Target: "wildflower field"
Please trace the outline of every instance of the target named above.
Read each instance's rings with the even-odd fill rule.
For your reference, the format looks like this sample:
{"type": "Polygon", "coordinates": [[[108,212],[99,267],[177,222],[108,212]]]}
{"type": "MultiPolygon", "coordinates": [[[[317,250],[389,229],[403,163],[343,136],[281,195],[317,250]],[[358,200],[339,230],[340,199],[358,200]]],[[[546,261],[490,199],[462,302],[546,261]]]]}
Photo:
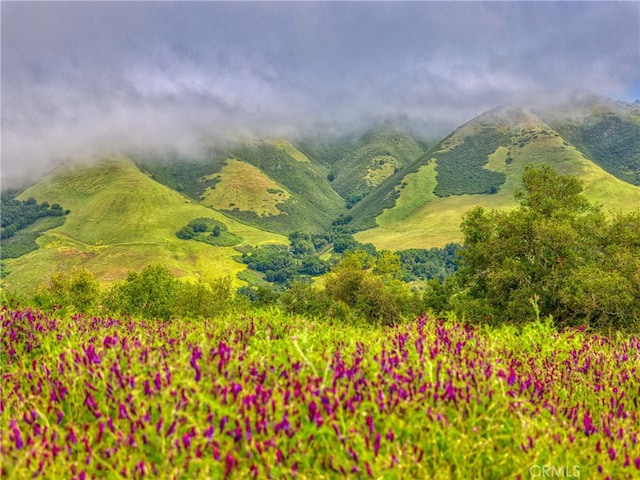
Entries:
{"type": "Polygon", "coordinates": [[[48,478],[439,478],[639,478],[640,468],[638,405],[640,398],[640,339],[633,337],[608,338],[577,329],[556,333],[549,322],[536,322],[522,329],[478,329],[424,316],[394,327],[379,328],[290,318],[276,310],[214,320],[145,321],[127,318],[99,318],[23,309],[1,311],[0,475],[3,479],[48,478]]]}

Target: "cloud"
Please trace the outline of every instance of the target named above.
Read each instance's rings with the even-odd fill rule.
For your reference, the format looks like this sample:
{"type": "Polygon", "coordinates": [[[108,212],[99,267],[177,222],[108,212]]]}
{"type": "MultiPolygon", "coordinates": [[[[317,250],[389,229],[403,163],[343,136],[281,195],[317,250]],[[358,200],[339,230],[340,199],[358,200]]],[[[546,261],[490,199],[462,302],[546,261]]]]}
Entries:
{"type": "Polygon", "coordinates": [[[330,125],[334,131],[343,131],[385,116],[406,118],[422,126],[426,133],[440,134],[499,104],[565,96],[577,91],[587,91],[631,101],[640,81],[639,23],[640,5],[636,2],[413,2],[392,3],[324,2],[3,2],[2,7],[2,178],[37,177],[65,157],[89,157],[126,149],[172,149],[195,154],[203,141],[233,132],[288,133],[330,125]]]}

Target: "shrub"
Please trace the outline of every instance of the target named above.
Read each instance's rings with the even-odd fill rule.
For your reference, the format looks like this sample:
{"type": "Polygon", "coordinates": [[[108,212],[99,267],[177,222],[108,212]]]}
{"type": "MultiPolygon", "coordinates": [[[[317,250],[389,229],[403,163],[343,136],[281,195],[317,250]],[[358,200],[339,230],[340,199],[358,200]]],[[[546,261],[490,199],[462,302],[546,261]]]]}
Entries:
{"type": "Polygon", "coordinates": [[[50,309],[56,306],[61,306],[78,312],[85,313],[92,311],[97,305],[99,297],[99,290],[98,283],[90,272],[85,269],[74,268],[69,272],[62,270],[58,270],[53,273],[43,282],[37,287],[36,292],[33,298],[35,305],[44,309],[50,309]]]}
{"type": "Polygon", "coordinates": [[[167,320],[175,313],[175,300],[179,286],[177,281],[167,267],[160,265],[149,265],[140,272],[130,272],[126,280],[116,284],[106,293],[103,303],[106,309],[113,312],[120,312],[128,315],[167,320]]]}
{"type": "Polygon", "coordinates": [[[409,288],[403,283],[395,278],[400,272],[400,261],[396,254],[387,251],[379,259],[365,252],[357,250],[346,254],[341,262],[332,269],[325,279],[325,294],[330,302],[342,305],[341,310],[347,307],[360,316],[372,323],[388,325],[399,321],[405,313],[409,313],[411,308],[410,302],[411,296],[409,288]]]}
{"type": "Polygon", "coordinates": [[[218,315],[226,313],[231,308],[233,299],[232,281],[230,277],[226,277],[206,282],[201,279],[195,282],[179,282],[176,288],[175,309],[174,314],[183,317],[197,317],[212,318],[218,315]]]}

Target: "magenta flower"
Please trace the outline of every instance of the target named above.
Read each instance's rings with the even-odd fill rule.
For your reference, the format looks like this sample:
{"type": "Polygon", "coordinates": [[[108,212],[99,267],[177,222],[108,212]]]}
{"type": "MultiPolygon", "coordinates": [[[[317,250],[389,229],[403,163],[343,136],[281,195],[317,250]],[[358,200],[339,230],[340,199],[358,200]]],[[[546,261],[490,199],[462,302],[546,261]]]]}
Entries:
{"type": "Polygon", "coordinates": [[[198,347],[195,347],[192,352],[192,357],[191,355],[190,363],[191,367],[195,370],[195,379],[197,383],[201,380],[202,372],[200,368],[197,363],[197,360],[201,358],[202,357],[202,353],[198,347]]]}
{"type": "Polygon", "coordinates": [[[10,427],[12,431],[14,439],[15,444],[17,449],[20,450],[24,447],[24,443],[22,439],[21,433],[17,425],[16,421],[12,419],[10,422],[10,427]]]}
{"type": "Polygon", "coordinates": [[[583,419],[584,433],[588,436],[597,432],[597,430],[593,423],[590,415],[589,412],[586,412],[583,419]]]}
{"type": "Polygon", "coordinates": [[[376,433],[376,436],[373,444],[374,452],[374,453],[377,458],[379,451],[381,439],[380,433],[376,433]]]}

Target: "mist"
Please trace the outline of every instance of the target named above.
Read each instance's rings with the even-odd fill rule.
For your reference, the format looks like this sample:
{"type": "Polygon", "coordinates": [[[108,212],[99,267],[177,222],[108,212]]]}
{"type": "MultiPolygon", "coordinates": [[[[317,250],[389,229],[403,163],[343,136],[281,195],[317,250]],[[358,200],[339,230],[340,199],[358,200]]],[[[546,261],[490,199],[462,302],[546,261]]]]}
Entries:
{"type": "Polygon", "coordinates": [[[68,158],[85,160],[124,151],[172,152],[197,158],[204,147],[235,136],[258,135],[302,136],[319,133],[335,135],[359,129],[381,119],[400,119],[417,127],[424,136],[438,137],[485,111],[502,104],[556,102],[587,92],[627,101],[640,99],[639,3],[635,2],[436,2],[411,3],[217,2],[2,2],[1,7],[2,39],[1,101],[2,111],[2,188],[37,179],[68,158]]]}

